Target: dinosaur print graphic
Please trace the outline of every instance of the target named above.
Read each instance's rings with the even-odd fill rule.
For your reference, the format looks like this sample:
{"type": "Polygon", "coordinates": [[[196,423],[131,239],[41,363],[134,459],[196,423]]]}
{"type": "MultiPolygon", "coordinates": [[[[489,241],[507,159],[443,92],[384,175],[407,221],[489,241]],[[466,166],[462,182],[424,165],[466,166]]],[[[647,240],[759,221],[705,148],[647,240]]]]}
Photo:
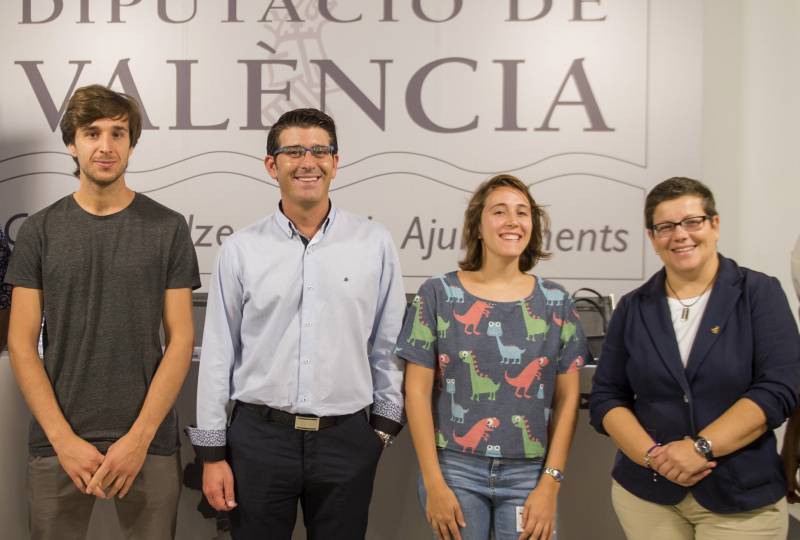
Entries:
{"type": "Polygon", "coordinates": [[[501,445],[487,445],[485,454],[487,456],[485,457],[502,458],[501,445]]]}
{"type": "Polygon", "coordinates": [[[493,402],[496,398],[496,393],[500,386],[500,383],[495,383],[486,375],[480,372],[474,354],[470,351],[459,351],[459,358],[469,365],[470,377],[472,388],[471,400],[479,402],[481,394],[488,394],[488,399],[493,402]]]}
{"type": "Polygon", "coordinates": [[[544,456],[544,448],[540,441],[532,435],[531,429],[527,419],[521,415],[514,415],[511,420],[513,425],[520,429],[522,433],[524,453],[526,458],[539,458],[544,456]]]}
{"type": "Polygon", "coordinates": [[[444,386],[445,372],[447,366],[450,362],[450,359],[448,355],[444,353],[439,355],[438,360],[436,371],[436,377],[435,386],[438,391],[442,390],[444,386]]]}
{"type": "Polygon", "coordinates": [[[543,286],[541,280],[537,280],[538,285],[540,289],[544,295],[548,306],[558,306],[562,305],[565,297],[565,292],[559,289],[550,289],[543,286]]]}
{"type": "Polygon", "coordinates": [[[446,449],[449,442],[440,431],[436,430],[436,441],[435,443],[437,448],[439,448],[446,449]]]}
{"type": "Polygon", "coordinates": [[[454,311],[453,314],[456,320],[463,324],[465,334],[470,335],[482,335],[478,332],[477,327],[483,317],[488,316],[493,306],[485,301],[480,300],[476,300],[464,314],[459,314],[454,311]],[[471,326],[472,331],[469,330],[471,326]]]}
{"type": "Polygon", "coordinates": [[[533,397],[527,394],[534,380],[540,380],[542,376],[541,369],[549,363],[548,358],[543,356],[533,359],[516,377],[510,377],[507,370],[504,375],[506,382],[515,388],[515,397],[530,399],[533,397]]]}
{"type": "Polygon", "coordinates": [[[437,327],[438,337],[441,339],[446,339],[446,335],[447,331],[450,327],[451,323],[443,318],[437,314],[437,327]]]}
{"type": "Polygon", "coordinates": [[[557,326],[561,327],[560,335],[562,343],[567,344],[572,340],[577,338],[577,327],[573,322],[569,321],[565,321],[559,318],[555,312],[552,315],[553,320],[557,326]]]}
{"type": "Polygon", "coordinates": [[[584,359],[582,355],[573,360],[568,368],[565,373],[573,373],[578,372],[579,369],[583,367],[585,363],[584,359]]]}
{"type": "Polygon", "coordinates": [[[465,414],[470,411],[454,401],[455,390],[455,379],[446,379],[446,392],[450,394],[451,408],[451,415],[450,420],[457,423],[463,424],[465,420],[465,414]]]}
{"type": "Polygon", "coordinates": [[[500,338],[503,334],[501,322],[499,321],[489,321],[486,335],[496,337],[498,347],[501,357],[501,363],[506,364],[510,363],[515,364],[520,364],[521,360],[521,354],[525,352],[525,350],[512,345],[507,346],[503,344],[500,338]]]}
{"type": "Polygon", "coordinates": [[[547,332],[549,328],[548,322],[542,318],[533,316],[530,311],[528,304],[523,300],[518,302],[522,310],[522,314],[526,329],[526,340],[531,341],[536,341],[536,336],[544,336],[547,332]]]}
{"type": "Polygon", "coordinates": [[[456,286],[452,286],[447,283],[444,275],[438,275],[433,277],[435,279],[439,279],[443,286],[446,296],[446,300],[448,303],[453,302],[460,303],[464,303],[464,291],[460,288],[456,286]]]}
{"type": "Polygon", "coordinates": [[[469,449],[474,454],[481,440],[488,441],[490,433],[499,427],[500,423],[499,419],[494,417],[490,417],[481,419],[474,424],[464,436],[459,436],[453,430],[453,440],[462,447],[462,451],[465,452],[469,449]]]}
{"type": "Polygon", "coordinates": [[[430,328],[422,318],[421,307],[423,302],[421,297],[417,295],[413,299],[412,303],[415,313],[412,325],[412,330],[410,335],[406,341],[415,347],[417,341],[423,341],[422,349],[429,350],[435,338],[430,328]]]}

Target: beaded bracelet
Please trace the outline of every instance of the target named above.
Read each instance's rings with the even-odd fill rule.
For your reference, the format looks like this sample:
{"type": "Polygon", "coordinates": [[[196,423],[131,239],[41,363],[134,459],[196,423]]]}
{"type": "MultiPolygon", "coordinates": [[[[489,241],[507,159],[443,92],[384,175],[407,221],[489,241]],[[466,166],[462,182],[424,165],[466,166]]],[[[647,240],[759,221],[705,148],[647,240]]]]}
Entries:
{"type": "Polygon", "coordinates": [[[645,454],[644,459],[644,466],[652,471],[652,481],[657,483],[658,479],[658,474],[656,470],[652,469],[651,464],[650,466],[651,452],[662,445],[660,443],[656,443],[648,449],[645,454]]]}
{"type": "Polygon", "coordinates": [[[647,468],[652,470],[651,465],[650,467],[651,452],[658,447],[662,446],[661,445],[660,443],[655,443],[654,445],[649,448],[646,452],[644,456],[644,464],[647,468]]]}

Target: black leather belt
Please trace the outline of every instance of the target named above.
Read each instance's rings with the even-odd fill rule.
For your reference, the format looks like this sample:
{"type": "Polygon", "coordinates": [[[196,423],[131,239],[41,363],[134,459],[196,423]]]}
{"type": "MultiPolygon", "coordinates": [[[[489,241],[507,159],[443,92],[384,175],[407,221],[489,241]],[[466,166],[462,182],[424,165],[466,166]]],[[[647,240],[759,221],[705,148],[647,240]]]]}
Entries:
{"type": "Polygon", "coordinates": [[[310,415],[293,414],[264,405],[236,401],[237,405],[256,412],[266,419],[266,421],[288,426],[297,430],[310,431],[318,431],[333,426],[346,420],[355,415],[364,412],[360,411],[346,415],[321,417],[310,415]]]}

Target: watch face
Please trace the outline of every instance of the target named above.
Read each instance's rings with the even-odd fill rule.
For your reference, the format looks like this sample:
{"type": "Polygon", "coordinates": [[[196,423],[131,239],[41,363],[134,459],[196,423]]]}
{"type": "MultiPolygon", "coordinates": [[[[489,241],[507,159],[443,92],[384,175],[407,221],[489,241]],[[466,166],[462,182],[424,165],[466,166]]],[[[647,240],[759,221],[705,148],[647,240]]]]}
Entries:
{"type": "Polygon", "coordinates": [[[704,455],[708,455],[711,451],[711,447],[709,443],[706,439],[702,438],[698,438],[695,442],[695,446],[698,451],[704,455]]]}
{"type": "Polygon", "coordinates": [[[549,475],[553,477],[557,482],[561,482],[564,478],[563,474],[559,470],[548,467],[544,468],[544,473],[549,475]]]}

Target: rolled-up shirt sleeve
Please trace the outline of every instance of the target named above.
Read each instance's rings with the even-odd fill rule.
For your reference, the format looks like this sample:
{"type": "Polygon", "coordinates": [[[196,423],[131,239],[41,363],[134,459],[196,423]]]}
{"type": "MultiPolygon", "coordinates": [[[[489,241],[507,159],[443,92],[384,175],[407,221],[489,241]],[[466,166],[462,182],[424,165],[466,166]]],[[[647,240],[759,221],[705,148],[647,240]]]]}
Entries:
{"type": "Polygon", "coordinates": [[[753,370],[753,382],[742,397],[752,400],[765,412],[768,429],[774,429],[781,425],[797,406],[797,390],[800,383],[800,338],[797,327],[786,297],[778,280],[774,276],[764,280],[751,294],[751,311],[754,347],[753,370]]]}
{"type": "Polygon", "coordinates": [[[624,335],[628,304],[624,296],[614,312],[610,321],[597,368],[593,378],[592,389],[589,402],[590,414],[590,423],[599,433],[608,435],[603,426],[603,419],[608,412],[617,407],[633,408],[634,394],[629,381],[626,369],[629,355],[625,345],[624,335]]]}
{"type": "Polygon", "coordinates": [[[241,333],[243,298],[243,288],[238,254],[233,242],[228,241],[221,248],[209,290],[200,362],[197,395],[197,425],[187,427],[187,433],[198,456],[205,461],[217,461],[225,458],[227,418],[227,407],[231,394],[231,375],[234,364],[241,353],[241,333]]]}
{"type": "Polygon", "coordinates": [[[379,287],[378,303],[372,333],[369,340],[370,349],[369,359],[373,385],[373,403],[371,407],[370,423],[376,429],[394,435],[400,432],[404,422],[402,389],[405,363],[392,352],[400,330],[405,309],[405,297],[398,255],[389,233],[383,229],[383,254],[379,287]]]}

